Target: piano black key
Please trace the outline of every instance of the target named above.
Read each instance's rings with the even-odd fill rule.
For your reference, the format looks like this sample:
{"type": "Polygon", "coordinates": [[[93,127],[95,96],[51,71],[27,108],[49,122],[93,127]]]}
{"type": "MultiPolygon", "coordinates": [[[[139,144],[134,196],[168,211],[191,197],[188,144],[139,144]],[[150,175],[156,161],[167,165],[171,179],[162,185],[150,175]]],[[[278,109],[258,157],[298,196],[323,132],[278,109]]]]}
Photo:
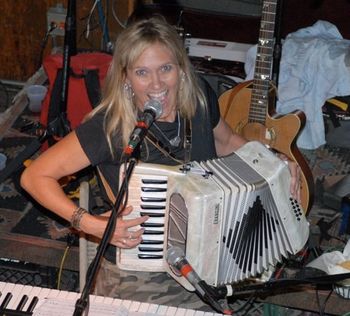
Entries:
{"type": "Polygon", "coordinates": [[[141,201],[144,202],[166,202],[166,198],[152,197],[141,197],[141,201]]]}
{"type": "Polygon", "coordinates": [[[164,213],[160,213],[146,212],[140,212],[141,217],[142,216],[157,217],[165,217],[165,214],[164,213]]]}
{"type": "Polygon", "coordinates": [[[164,227],[164,223],[152,223],[146,222],[139,225],[142,227],[153,227],[157,228],[164,227]]]}
{"type": "Polygon", "coordinates": [[[165,188],[149,187],[143,187],[140,189],[144,192],[165,192],[168,190],[165,188]]]}
{"type": "Polygon", "coordinates": [[[34,296],[36,297],[33,297],[30,304],[27,309],[27,312],[31,313],[31,311],[32,313],[37,304],[39,300],[38,297],[34,296]]]}
{"type": "Polygon", "coordinates": [[[138,254],[138,258],[141,259],[161,259],[164,257],[161,255],[145,254],[138,254]]]}
{"type": "Polygon", "coordinates": [[[166,206],[165,208],[165,205],[146,205],[142,204],[140,205],[141,209],[147,210],[148,209],[163,210],[165,210],[166,206]]]}
{"type": "Polygon", "coordinates": [[[0,315],[3,316],[32,316],[33,314],[32,312],[22,311],[13,310],[9,309],[3,309],[5,310],[0,309],[0,315]]]}
{"type": "Polygon", "coordinates": [[[164,241],[162,240],[141,240],[143,241],[139,244],[144,245],[159,245],[164,243],[164,241]]]}
{"type": "Polygon", "coordinates": [[[163,231],[147,230],[147,229],[142,233],[145,235],[163,235],[164,233],[163,231]]]}
{"type": "Polygon", "coordinates": [[[22,311],[22,310],[24,306],[28,300],[28,296],[27,295],[23,295],[21,299],[16,308],[17,311],[22,311]]]}
{"type": "Polygon", "coordinates": [[[147,184],[167,184],[167,180],[155,179],[142,179],[142,183],[147,184]]]}
{"type": "Polygon", "coordinates": [[[139,250],[143,252],[158,252],[163,251],[163,248],[159,248],[145,247],[138,247],[138,251],[139,250]]]}
{"type": "Polygon", "coordinates": [[[3,301],[0,306],[0,309],[6,309],[7,305],[8,305],[12,298],[12,294],[9,292],[8,292],[5,297],[3,301]]]}

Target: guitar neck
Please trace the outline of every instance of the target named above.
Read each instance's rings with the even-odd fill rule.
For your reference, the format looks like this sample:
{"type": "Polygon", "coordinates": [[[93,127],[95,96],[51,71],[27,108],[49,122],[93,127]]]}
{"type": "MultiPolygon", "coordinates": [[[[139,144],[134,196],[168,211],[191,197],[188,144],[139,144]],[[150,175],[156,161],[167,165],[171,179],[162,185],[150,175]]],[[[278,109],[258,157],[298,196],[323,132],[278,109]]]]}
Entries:
{"type": "Polygon", "coordinates": [[[268,101],[271,76],[273,60],[274,38],[275,22],[276,18],[277,0],[268,0],[263,2],[262,15],[261,19],[259,36],[255,66],[255,72],[253,82],[250,111],[248,120],[251,122],[256,122],[264,124],[266,119],[266,115],[268,110],[268,101]]]}

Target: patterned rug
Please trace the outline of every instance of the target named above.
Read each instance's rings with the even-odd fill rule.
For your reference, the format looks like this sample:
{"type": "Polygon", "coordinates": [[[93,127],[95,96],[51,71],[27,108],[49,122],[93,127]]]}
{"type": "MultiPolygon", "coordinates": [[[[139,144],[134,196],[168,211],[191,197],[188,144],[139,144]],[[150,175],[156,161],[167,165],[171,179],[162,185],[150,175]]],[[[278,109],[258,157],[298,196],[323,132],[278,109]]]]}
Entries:
{"type": "Polygon", "coordinates": [[[322,206],[323,202],[322,198],[325,191],[329,185],[341,180],[346,175],[350,174],[350,152],[349,148],[327,145],[325,145],[315,150],[303,150],[302,152],[308,163],[314,179],[315,188],[315,202],[322,206]]]}
{"type": "MultiPolygon", "coordinates": [[[[27,194],[21,187],[19,183],[20,175],[24,169],[23,162],[19,161],[18,168],[4,181],[0,185],[0,232],[13,233],[21,235],[28,235],[48,239],[65,241],[67,236],[70,232],[66,221],[63,220],[51,212],[42,207],[27,194]]],[[[24,127],[36,122],[37,118],[29,115],[25,113],[15,122],[14,126],[5,136],[0,142],[0,152],[4,153],[7,157],[7,167],[15,159],[32,143],[35,136],[31,132],[26,133],[22,132],[24,127]]],[[[72,183],[64,189],[73,196],[80,182],[72,182],[72,183]]],[[[41,152],[39,151],[26,159],[33,159],[41,152]]]]}

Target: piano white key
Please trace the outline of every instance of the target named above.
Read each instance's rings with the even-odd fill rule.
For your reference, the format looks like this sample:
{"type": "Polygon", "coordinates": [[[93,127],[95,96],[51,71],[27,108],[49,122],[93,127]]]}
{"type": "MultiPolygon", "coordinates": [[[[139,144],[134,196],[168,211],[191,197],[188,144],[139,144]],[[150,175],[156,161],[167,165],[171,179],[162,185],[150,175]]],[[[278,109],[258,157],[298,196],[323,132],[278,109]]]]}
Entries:
{"type": "Polygon", "coordinates": [[[177,308],[175,315],[176,316],[185,316],[186,314],[186,309],[182,308],[177,308]]]}
{"type": "Polygon", "coordinates": [[[147,192],[141,192],[141,198],[150,198],[148,197],[155,198],[165,198],[166,196],[166,192],[151,192],[153,193],[147,192]]]}
{"type": "Polygon", "coordinates": [[[117,307],[122,305],[122,302],[124,302],[120,299],[116,299],[118,298],[114,299],[112,305],[117,307]]]}
{"type": "Polygon", "coordinates": [[[194,316],[204,316],[205,314],[205,312],[201,311],[195,311],[195,312],[194,316]]]}
{"type": "Polygon", "coordinates": [[[33,286],[27,285],[25,285],[21,287],[21,291],[17,293],[19,294],[14,295],[13,304],[8,308],[16,309],[19,303],[25,295],[29,298],[27,300],[26,302],[23,306],[22,310],[26,311],[30,303],[32,295],[31,293],[33,290],[33,286]]]}
{"type": "Polygon", "coordinates": [[[17,296],[18,298],[21,294],[22,288],[23,290],[24,285],[21,284],[15,287],[11,290],[12,298],[7,306],[8,309],[14,309],[16,308],[17,296]]]}
{"type": "Polygon", "coordinates": [[[37,298],[38,296],[39,300],[43,300],[49,297],[50,297],[50,293],[51,289],[45,288],[41,288],[41,289],[37,295],[37,298]]]}
{"type": "Polygon", "coordinates": [[[157,315],[169,315],[167,314],[168,306],[163,305],[159,305],[157,312],[157,315]]]}
{"type": "Polygon", "coordinates": [[[75,300],[79,299],[81,294],[76,292],[71,292],[69,291],[67,296],[66,297],[67,300],[72,300],[77,301],[75,300]]]}
{"type": "Polygon", "coordinates": [[[127,309],[128,310],[130,305],[131,305],[132,302],[129,300],[123,300],[121,305],[127,309]]]}
{"type": "Polygon", "coordinates": [[[104,298],[105,297],[101,296],[90,295],[90,301],[96,303],[103,303],[104,299],[104,298]]]}
{"type": "Polygon", "coordinates": [[[164,235],[142,235],[142,239],[145,240],[163,241],[164,239],[164,235]]]}
{"type": "Polygon", "coordinates": [[[139,311],[139,308],[141,303],[137,301],[132,301],[129,307],[129,312],[135,312],[139,311]]]}
{"type": "Polygon", "coordinates": [[[186,316],[194,316],[195,314],[195,310],[191,309],[187,309],[185,315],[186,316]]]}
{"type": "Polygon", "coordinates": [[[220,314],[219,314],[211,312],[206,312],[205,311],[204,316],[211,316],[222,315],[220,314]]]}
{"type": "MultiPolygon", "coordinates": [[[[141,244],[137,246],[137,247],[142,249],[145,248],[159,249],[159,251],[162,251],[163,249],[163,243],[161,244],[141,244]]],[[[141,251],[140,249],[138,250],[141,251]]]]}
{"type": "Polygon", "coordinates": [[[111,297],[104,297],[104,299],[103,303],[109,305],[113,305],[113,303],[115,299],[111,297]]]}
{"type": "Polygon", "coordinates": [[[12,291],[12,290],[15,286],[15,284],[11,283],[6,283],[2,290],[2,295],[7,294],[7,293],[12,291]]]}
{"type": "Polygon", "coordinates": [[[34,297],[38,297],[39,293],[40,293],[41,289],[40,287],[32,287],[32,288],[29,293],[29,299],[27,303],[25,304],[24,309],[26,311],[27,311],[34,298],[34,297]]]}
{"type": "Polygon", "coordinates": [[[6,286],[6,282],[4,282],[0,281],[0,293],[2,293],[2,289],[6,286]]]}
{"type": "Polygon", "coordinates": [[[14,284],[12,283],[6,283],[2,290],[2,294],[0,298],[0,305],[3,304],[5,298],[7,294],[7,293],[11,293],[14,287],[14,284]]]}
{"type": "Polygon", "coordinates": [[[150,209],[143,209],[139,206],[137,206],[137,208],[135,210],[137,214],[135,215],[140,216],[142,212],[143,213],[154,213],[154,216],[151,218],[159,218],[164,219],[165,211],[165,209],[156,209],[158,208],[150,209]]]}
{"type": "Polygon", "coordinates": [[[147,313],[150,307],[150,304],[149,303],[141,302],[139,308],[138,312],[142,312],[147,313]]]}
{"type": "Polygon", "coordinates": [[[162,217],[151,217],[144,223],[159,224],[164,224],[164,218],[162,217]]]}
{"type": "Polygon", "coordinates": [[[169,316],[175,316],[176,314],[176,312],[177,308],[172,306],[169,306],[167,310],[167,311],[166,315],[169,316]]]}
{"type": "Polygon", "coordinates": [[[49,289],[47,296],[47,298],[57,298],[59,295],[60,291],[56,289],[49,289]]]}
{"type": "Polygon", "coordinates": [[[154,304],[149,304],[148,311],[148,313],[152,313],[156,314],[158,310],[159,306],[160,305],[154,304]]]}
{"type": "Polygon", "coordinates": [[[59,291],[57,294],[56,298],[61,299],[66,299],[67,295],[68,295],[68,291],[61,290],[57,290],[59,291]]]}

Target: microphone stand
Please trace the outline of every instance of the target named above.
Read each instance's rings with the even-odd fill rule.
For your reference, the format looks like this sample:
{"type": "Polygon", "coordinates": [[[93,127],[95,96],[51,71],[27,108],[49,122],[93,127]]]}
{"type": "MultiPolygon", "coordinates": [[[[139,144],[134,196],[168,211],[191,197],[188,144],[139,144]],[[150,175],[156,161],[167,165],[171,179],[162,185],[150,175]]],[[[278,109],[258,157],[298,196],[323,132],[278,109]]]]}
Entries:
{"type": "Polygon", "coordinates": [[[128,164],[124,178],[117,196],[109,219],[104,233],[100,243],[98,247],[97,252],[94,258],[90,264],[86,274],[86,282],[83,290],[80,297],[76,302],[75,306],[75,310],[73,316],[82,316],[89,303],[89,296],[92,285],[97,273],[100,264],[103,256],[113,233],[115,229],[117,219],[118,211],[119,210],[128,187],[128,183],[134,168],[137,162],[135,155],[126,160],[128,164]]]}
{"type": "Polygon", "coordinates": [[[76,55],[77,51],[76,46],[76,0],[68,0],[67,13],[65,24],[65,34],[64,41],[62,75],[62,89],[60,93],[59,112],[58,116],[48,123],[47,129],[52,136],[57,138],[61,138],[68,134],[71,130],[70,123],[67,117],[67,110],[68,92],[70,73],[70,66],[71,56],[76,55]]]}

